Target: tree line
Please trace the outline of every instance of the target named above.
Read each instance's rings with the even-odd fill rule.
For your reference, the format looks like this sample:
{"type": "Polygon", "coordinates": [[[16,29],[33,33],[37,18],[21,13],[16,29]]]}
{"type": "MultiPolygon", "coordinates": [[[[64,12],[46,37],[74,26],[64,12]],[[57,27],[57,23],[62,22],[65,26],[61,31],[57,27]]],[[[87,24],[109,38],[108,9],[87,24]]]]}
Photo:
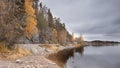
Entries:
{"type": "Polygon", "coordinates": [[[10,47],[11,46],[12,46],[16,43],[22,43],[26,44],[29,43],[33,44],[38,43],[43,43],[43,44],[47,42],[48,43],[52,44],[53,43],[58,43],[62,44],[71,43],[72,41],[72,36],[67,30],[64,23],[61,22],[60,18],[53,17],[51,10],[44,5],[38,0],[0,0],[0,32],[0,44],[4,44],[10,47]]]}

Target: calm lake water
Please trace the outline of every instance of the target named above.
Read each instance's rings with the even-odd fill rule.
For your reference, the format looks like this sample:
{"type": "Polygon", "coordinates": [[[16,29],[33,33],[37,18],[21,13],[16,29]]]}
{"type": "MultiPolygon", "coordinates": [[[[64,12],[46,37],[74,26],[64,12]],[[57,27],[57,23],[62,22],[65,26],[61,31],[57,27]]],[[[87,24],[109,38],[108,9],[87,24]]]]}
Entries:
{"type": "Polygon", "coordinates": [[[120,45],[112,45],[114,46],[110,45],[112,46],[108,45],[110,46],[106,45],[108,46],[91,46],[81,47],[71,48],[65,49],[56,53],[48,55],[50,56],[47,58],[53,61],[57,64],[63,68],[120,68],[120,45]]]}
{"type": "MultiPolygon", "coordinates": [[[[76,49],[71,49],[70,51],[72,50],[73,52],[73,54],[71,55],[68,54],[69,57],[68,57],[64,63],[65,63],[64,67],[67,68],[120,68],[120,45],[118,46],[101,46],[97,47],[93,46],[89,46],[82,48],[78,48],[82,50],[78,50],[75,48],[76,49]]],[[[62,55],[65,56],[61,58],[63,58],[67,56],[68,55],[62,55]]]]}

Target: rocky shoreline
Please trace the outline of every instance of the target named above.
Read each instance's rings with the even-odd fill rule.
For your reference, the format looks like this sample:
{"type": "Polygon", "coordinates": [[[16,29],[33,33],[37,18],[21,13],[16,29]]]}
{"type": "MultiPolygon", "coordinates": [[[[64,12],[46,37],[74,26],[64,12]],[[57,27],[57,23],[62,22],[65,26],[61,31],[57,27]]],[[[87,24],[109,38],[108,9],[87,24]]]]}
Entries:
{"type": "Polygon", "coordinates": [[[0,68],[59,68],[61,67],[57,67],[59,66],[57,64],[52,62],[53,61],[50,61],[44,57],[39,55],[29,55],[31,56],[27,56],[23,58],[15,60],[4,60],[0,61],[0,68]],[[19,61],[18,62],[18,60],[19,60],[19,61]]]}
{"type": "Polygon", "coordinates": [[[46,56],[50,54],[55,52],[56,51],[43,47],[39,46],[41,45],[33,44],[18,44],[20,45],[16,45],[19,46],[21,48],[23,48],[31,51],[32,53],[32,54],[18,59],[10,60],[0,60],[0,68],[60,68],[57,64],[47,59],[46,56]]]}

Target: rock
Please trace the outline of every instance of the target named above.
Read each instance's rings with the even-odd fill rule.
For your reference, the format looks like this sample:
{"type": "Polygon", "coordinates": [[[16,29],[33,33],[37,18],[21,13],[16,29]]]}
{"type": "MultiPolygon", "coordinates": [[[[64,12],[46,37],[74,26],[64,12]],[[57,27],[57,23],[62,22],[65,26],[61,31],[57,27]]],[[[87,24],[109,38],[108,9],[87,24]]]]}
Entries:
{"type": "Polygon", "coordinates": [[[36,48],[32,48],[31,50],[32,54],[36,54],[39,53],[37,49],[36,48]]]}
{"type": "Polygon", "coordinates": [[[16,63],[21,63],[21,61],[22,60],[18,59],[17,58],[16,63]]]}
{"type": "Polygon", "coordinates": [[[32,66],[28,65],[25,67],[29,68],[32,66]]]}

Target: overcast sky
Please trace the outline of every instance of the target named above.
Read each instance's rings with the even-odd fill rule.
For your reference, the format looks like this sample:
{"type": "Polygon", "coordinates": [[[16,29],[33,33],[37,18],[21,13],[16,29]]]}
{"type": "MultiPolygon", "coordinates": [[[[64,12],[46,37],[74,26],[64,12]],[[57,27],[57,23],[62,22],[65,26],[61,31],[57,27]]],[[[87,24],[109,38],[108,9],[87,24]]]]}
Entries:
{"type": "Polygon", "coordinates": [[[120,36],[120,0],[40,0],[44,3],[42,4],[46,4],[47,7],[50,8],[54,16],[59,17],[61,18],[62,22],[64,22],[65,23],[67,28],[70,32],[74,32],[76,34],[82,34],[87,38],[85,39],[90,39],[94,36],[98,37],[103,36],[112,36],[116,37],[117,41],[118,40],[118,36],[120,36]]]}

